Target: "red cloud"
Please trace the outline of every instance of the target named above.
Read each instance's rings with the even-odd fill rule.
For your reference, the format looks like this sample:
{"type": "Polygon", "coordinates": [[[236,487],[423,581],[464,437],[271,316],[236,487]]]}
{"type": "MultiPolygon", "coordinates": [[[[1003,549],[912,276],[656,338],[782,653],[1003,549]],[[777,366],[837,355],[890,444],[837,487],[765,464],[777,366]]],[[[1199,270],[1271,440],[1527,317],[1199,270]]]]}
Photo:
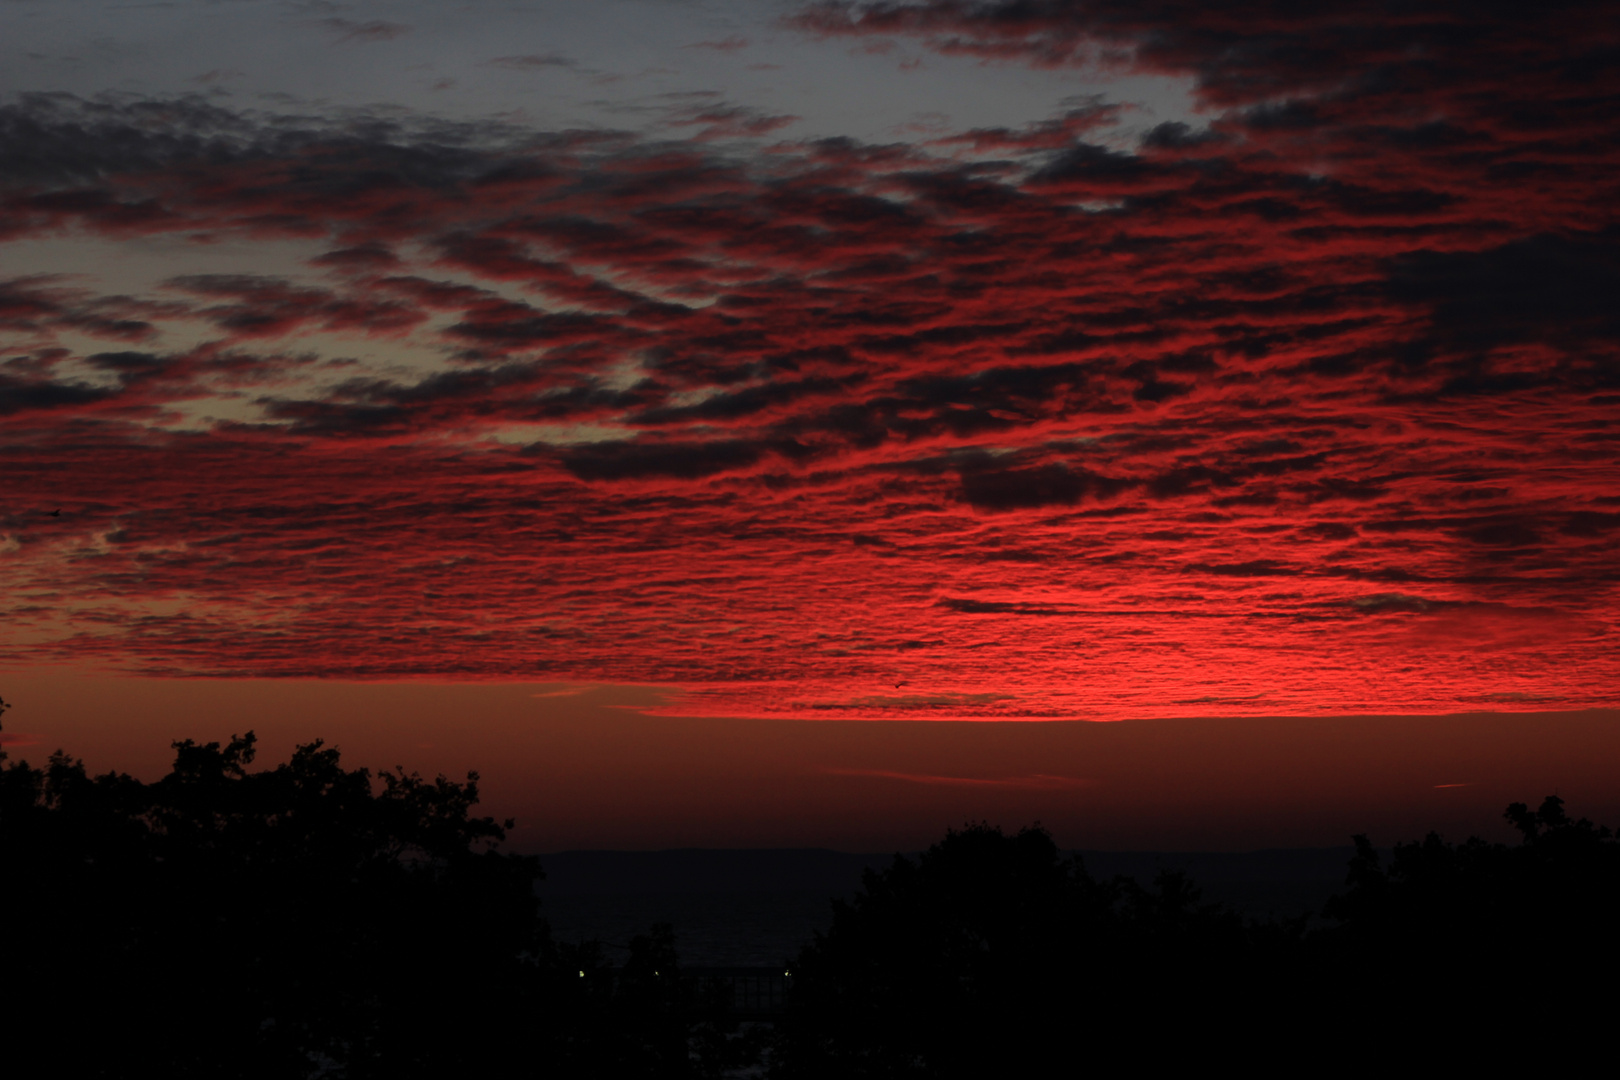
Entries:
{"type": "MultiPolygon", "coordinates": [[[[0,543],[13,585],[9,657],[83,657],[170,673],[548,678],[668,683],[689,691],[675,709],[789,715],[987,718],[1455,710],[1487,700],[1613,704],[1620,474],[1611,427],[1620,391],[1620,227],[1611,190],[1620,108],[1591,19],[1423,9],[1401,22],[1355,7],[1325,18],[1265,7],[1239,32],[1202,8],[1120,6],[934,4],[814,10],[799,22],[825,32],[916,34],[943,47],[1065,64],[1098,41],[1144,67],[1195,74],[1211,114],[1207,130],[1161,125],[1134,148],[1084,141],[1110,114],[1070,114],[1020,132],[964,132],[939,148],[832,141],[723,152],[701,142],[474,127],[268,125],[198,104],[18,102],[0,113],[7,163],[0,218],[4,235],[277,237],[310,245],[308,277],[177,275],[158,296],[99,296],[82,283],[19,277],[0,290],[0,423],[8,487],[0,543]],[[413,366],[357,358],[361,347],[413,349],[413,366]]],[[[705,104],[693,125],[733,115],[705,104]]]]}

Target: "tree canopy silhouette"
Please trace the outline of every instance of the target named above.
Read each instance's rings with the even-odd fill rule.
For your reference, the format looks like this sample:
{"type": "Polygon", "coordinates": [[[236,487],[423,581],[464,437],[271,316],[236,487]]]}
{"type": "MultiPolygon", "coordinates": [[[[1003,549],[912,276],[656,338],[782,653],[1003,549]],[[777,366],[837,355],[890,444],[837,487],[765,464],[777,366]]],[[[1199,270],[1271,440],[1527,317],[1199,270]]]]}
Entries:
{"type": "Polygon", "coordinates": [[[630,1075],[711,1076],[736,1056],[720,1004],[681,979],[667,930],[637,939],[622,970],[609,967],[596,946],[554,943],[537,908],[538,861],[496,850],[511,824],[473,815],[479,778],[426,780],[414,773],[343,768],[337,750],[312,742],[276,768],[254,771],[255,738],[251,733],[225,743],[176,742],[173,770],[153,784],[115,773],[94,776],[60,751],[42,768],[0,760],[0,925],[7,927],[2,1005],[8,1026],[55,1050],[76,1075],[409,1077],[441,1074],[504,1075],[541,1069],[552,1075],[599,1075],[602,1062],[618,1062],[630,1075]]]}
{"type": "MultiPolygon", "coordinates": [[[[835,903],[831,929],[805,949],[793,967],[793,987],[772,1067],[780,1077],[980,1077],[998,1075],[1045,1075],[1051,1063],[1076,1053],[1075,1040],[1163,1022],[1179,1008],[1213,993],[1217,976],[1225,990],[1285,958],[1294,935],[1276,926],[1252,926],[1221,906],[1203,902],[1199,890],[1180,873],[1163,873],[1148,889],[1125,877],[1097,882],[1038,826],[1010,835],[979,823],[954,831],[915,860],[897,856],[889,869],[866,873],[863,890],[850,903],[835,903]]],[[[1086,1048],[1089,1056],[1104,1051],[1102,1043],[1086,1048]]]]}
{"type": "Polygon", "coordinates": [[[1388,868],[1365,836],[1358,836],[1344,893],[1330,901],[1321,920],[1245,920],[1224,906],[1208,903],[1183,875],[1165,872],[1148,888],[1126,878],[1097,881],[1037,827],[1010,835],[981,824],[954,831],[915,860],[897,856],[889,869],[869,873],[853,902],[835,904],[832,925],[799,956],[770,1066],[775,1077],[961,1077],[1049,1075],[1080,1064],[1128,1068],[1144,1061],[1198,1068],[1222,1060],[1296,1068],[1303,1062],[1333,1060],[1375,1067],[1379,1055],[1364,1033],[1401,1030],[1407,1051],[1452,1061],[1516,1052],[1498,1036],[1504,1011],[1542,1035],[1527,1043],[1547,1062],[1578,1047],[1615,1002],[1612,992],[1572,996],[1620,959],[1620,843],[1608,829],[1566,817],[1561,799],[1548,798],[1536,812],[1514,803],[1506,813],[1523,838],[1514,846],[1473,839],[1453,845],[1432,834],[1421,842],[1397,845],[1388,868]]]}
{"type": "Polygon", "coordinates": [[[1503,815],[1521,835],[1516,846],[1473,838],[1454,844],[1431,832],[1423,841],[1395,845],[1387,868],[1366,836],[1357,836],[1345,893],[1327,904],[1328,925],[1312,937],[1317,968],[1335,972],[1342,1010],[1362,1015],[1417,1009],[1434,1020],[1474,1026],[1514,1001],[1522,1019],[1561,1013],[1561,1024],[1591,1009],[1613,1009],[1614,994],[1559,994],[1602,978],[1620,956],[1620,841],[1610,829],[1567,816],[1562,798],[1547,796],[1537,810],[1513,802],[1503,815]]]}

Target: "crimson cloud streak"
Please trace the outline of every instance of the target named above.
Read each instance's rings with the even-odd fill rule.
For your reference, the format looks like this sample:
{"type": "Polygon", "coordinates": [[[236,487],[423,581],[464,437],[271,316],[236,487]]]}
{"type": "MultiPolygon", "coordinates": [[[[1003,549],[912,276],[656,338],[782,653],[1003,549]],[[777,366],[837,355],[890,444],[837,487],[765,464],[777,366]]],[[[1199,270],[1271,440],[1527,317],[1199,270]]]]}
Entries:
{"type": "Polygon", "coordinates": [[[1129,104],[1085,101],[1026,129],[960,131],[927,143],[759,142],[781,119],[717,104],[660,139],[367,114],[323,118],[230,111],[202,101],[23,97],[0,107],[0,333],[5,659],[95,662],[149,673],[610,680],[683,686],[673,712],[792,716],[1031,718],[1579,707],[1620,703],[1615,627],[1620,524],[1620,21],[1616,4],[1202,4],[1171,2],[819,4],[788,21],[832,46],[899,39],[996,63],[1114,68],[1190,78],[1206,124],[1128,128],[1129,104]],[[94,242],[178,253],[249,242],[301,253],[285,272],[171,273],[158,286],[125,292],[19,266],[6,249],[94,242]],[[391,367],[356,360],[359,344],[400,357],[391,367]]]}

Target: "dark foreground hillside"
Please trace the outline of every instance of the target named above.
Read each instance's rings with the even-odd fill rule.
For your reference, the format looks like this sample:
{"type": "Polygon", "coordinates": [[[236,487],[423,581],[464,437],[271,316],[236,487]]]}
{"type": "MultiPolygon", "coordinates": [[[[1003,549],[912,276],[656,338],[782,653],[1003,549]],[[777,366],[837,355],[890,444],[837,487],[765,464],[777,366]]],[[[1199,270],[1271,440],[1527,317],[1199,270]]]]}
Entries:
{"type": "MultiPolygon", "coordinates": [[[[831,898],[850,900],[861,887],[864,872],[889,866],[893,853],[854,854],[820,849],[679,849],[655,851],[567,851],[539,856],[546,872],[538,890],[553,936],[564,941],[600,940],[611,955],[632,937],[655,923],[671,923],[682,962],[703,967],[777,967],[832,924],[831,898]]],[[[1124,875],[1147,883],[1165,871],[1177,871],[1197,882],[1206,901],[1221,903],[1247,918],[1290,918],[1319,911],[1343,887],[1353,846],[1338,848],[1277,849],[1238,853],[1074,851],[1089,874],[1102,880],[1124,875]]]]}
{"type": "MultiPolygon", "coordinates": [[[[1208,899],[1185,871],[1156,862],[1147,884],[1059,851],[1044,831],[964,827],[921,854],[853,866],[846,857],[820,859],[846,886],[797,958],[766,1023],[739,1024],[726,981],[685,973],[674,932],[662,926],[610,943],[568,941],[541,917],[538,861],[499,851],[504,825],[474,814],[477,784],[344,768],[335,752],[314,743],[275,768],[254,770],[252,734],[223,745],[178,743],[172,773],[151,785],[115,773],[94,777],[61,753],[41,768],[0,760],[0,1003],[18,1075],[229,1077],[603,1076],[956,1077],[1072,1075],[1098,1068],[1245,1066],[1378,1068],[1520,1058],[1556,1070],[1605,1033],[1617,1002],[1608,977],[1619,954],[1620,845],[1606,828],[1568,818],[1559,799],[1507,808],[1519,844],[1425,840],[1381,852],[1359,837],[1319,918],[1260,917],[1208,899]]],[[[1203,864],[1241,893],[1310,858],[1263,853],[1203,864]]],[[[598,886],[628,864],[595,858],[598,886]]]]}

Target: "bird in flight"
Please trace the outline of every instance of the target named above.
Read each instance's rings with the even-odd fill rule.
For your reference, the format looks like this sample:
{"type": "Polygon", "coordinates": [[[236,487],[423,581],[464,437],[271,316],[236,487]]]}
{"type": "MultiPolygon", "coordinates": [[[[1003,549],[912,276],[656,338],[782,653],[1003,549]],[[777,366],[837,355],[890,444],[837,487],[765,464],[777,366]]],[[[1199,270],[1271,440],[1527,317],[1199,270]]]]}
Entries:
{"type": "Polygon", "coordinates": [[[60,507],[50,512],[50,516],[55,517],[60,517],[61,513],[60,507]]]}

